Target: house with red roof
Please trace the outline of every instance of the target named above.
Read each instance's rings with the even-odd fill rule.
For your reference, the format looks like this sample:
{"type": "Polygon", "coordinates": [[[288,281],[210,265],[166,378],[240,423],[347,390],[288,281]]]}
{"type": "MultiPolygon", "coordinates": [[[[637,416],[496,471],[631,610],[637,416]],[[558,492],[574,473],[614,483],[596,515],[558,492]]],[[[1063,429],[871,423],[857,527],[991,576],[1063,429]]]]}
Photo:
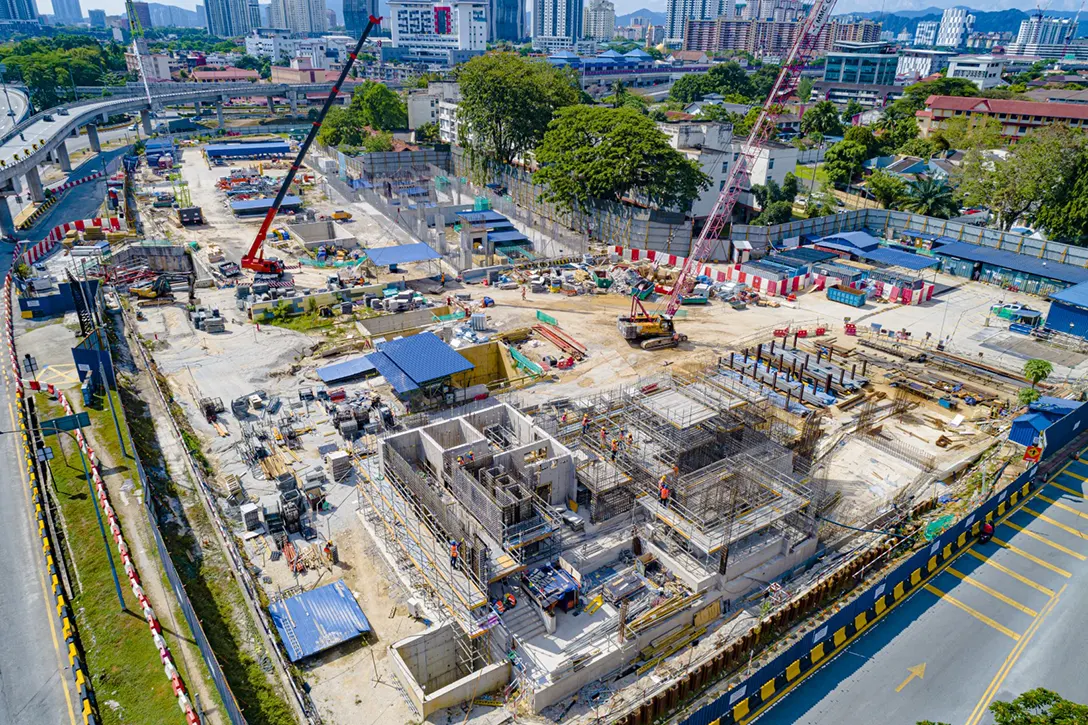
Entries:
{"type": "Polygon", "coordinates": [[[960,117],[971,119],[982,119],[995,118],[1000,122],[1003,136],[1013,139],[1022,137],[1035,128],[1056,124],[1066,124],[1073,128],[1088,128],[1088,104],[1049,102],[1038,102],[970,97],[961,97],[933,95],[926,99],[925,108],[916,112],[921,135],[927,137],[944,126],[949,119],[960,117]]]}

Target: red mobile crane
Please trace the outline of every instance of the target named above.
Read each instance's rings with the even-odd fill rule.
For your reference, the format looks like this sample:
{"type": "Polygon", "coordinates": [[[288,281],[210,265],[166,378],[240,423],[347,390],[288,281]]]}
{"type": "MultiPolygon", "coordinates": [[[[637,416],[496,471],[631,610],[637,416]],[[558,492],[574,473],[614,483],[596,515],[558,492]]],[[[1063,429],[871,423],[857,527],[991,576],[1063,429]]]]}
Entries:
{"type": "Polygon", "coordinates": [[[750,171],[759,153],[765,146],[779,112],[776,106],[786,100],[796,87],[806,60],[810,57],[835,5],[835,0],[815,0],[750,133],[727,176],[720,194],[698,237],[684,263],[670,295],[656,313],[648,313],[637,296],[633,294],[630,315],[618,317],[617,328],[626,340],[641,341],[642,349],[660,349],[673,347],[688,338],[674,330],[673,318],[690,288],[723,229],[730,219],[737,199],[747,185],[750,171]]]}
{"type": "Polygon", "coordinates": [[[381,23],[381,18],[371,15],[365,28],[353,51],[349,54],[348,59],[307,136],[303,142],[293,163],[289,168],[281,186],[248,252],[241,259],[241,266],[258,273],[282,275],[284,271],[284,265],[281,260],[274,258],[264,259],[263,245],[269,230],[288,190],[323,122],[333,104],[355,61],[371,31],[381,23]]]}

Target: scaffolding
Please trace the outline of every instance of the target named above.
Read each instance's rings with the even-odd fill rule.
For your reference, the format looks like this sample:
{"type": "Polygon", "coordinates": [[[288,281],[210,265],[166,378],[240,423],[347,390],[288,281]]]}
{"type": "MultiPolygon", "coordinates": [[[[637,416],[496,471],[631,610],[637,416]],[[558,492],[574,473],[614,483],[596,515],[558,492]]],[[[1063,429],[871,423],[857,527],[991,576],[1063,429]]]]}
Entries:
{"type": "Polygon", "coordinates": [[[798,431],[770,411],[774,407],[760,403],[723,371],[713,368],[689,375],[674,373],[645,379],[543,412],[545,429],[551,430],[575,453],[580,505],[589,505],[592,521],[603,521],[641,508],[650,521],[655,543],[694,570],[723,573],[731,557],[787,539],[791,544],[816,534],[812,502],[822,496],[823,479],[812,480],[807,475],[821,430],[818,420],[798,431]],[[671,491],[666,503],[659,498],[659,485],[663,480],[671,491]]]}

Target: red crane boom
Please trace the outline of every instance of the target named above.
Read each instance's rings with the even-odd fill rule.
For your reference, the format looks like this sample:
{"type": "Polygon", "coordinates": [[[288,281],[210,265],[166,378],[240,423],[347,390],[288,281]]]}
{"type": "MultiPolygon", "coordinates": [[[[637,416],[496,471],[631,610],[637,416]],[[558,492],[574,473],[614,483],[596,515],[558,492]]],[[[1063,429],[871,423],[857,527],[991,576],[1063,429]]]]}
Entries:
{"type": "Polygon", "coordinates": [[[680,307],[683,297],[693,285],[693,278],[698,276],[701,265],[709,255],[722,230],[729,221],[736,203],[749,178],[749,173],[759,153],[764,147],[774,125],[774,119],[778,114],[776,107],[794,91],[800,79],[800,73],[813,50],[835,4],[835,0],[816,0],[802,24],[798,35],[737,159],[730,169],[721,192],[700,234],[686,259],[662,312],[665,317],[672,317],[680,307]]]}
{"type": "Polygon", "coordinates": [[[241,267],[260,273],[283,275],[284,267],[282,260],[272,258],[264,259],[263,245],[269,230],[288,190],[319,130],[323,121],[337,98],[339,92],[371,31],[380,24],[382,18],[371,15],[366,26],[353,51],[349,54],[348,59],[324,104],[287,173],[249,251],[241,258],[241,267]]]}

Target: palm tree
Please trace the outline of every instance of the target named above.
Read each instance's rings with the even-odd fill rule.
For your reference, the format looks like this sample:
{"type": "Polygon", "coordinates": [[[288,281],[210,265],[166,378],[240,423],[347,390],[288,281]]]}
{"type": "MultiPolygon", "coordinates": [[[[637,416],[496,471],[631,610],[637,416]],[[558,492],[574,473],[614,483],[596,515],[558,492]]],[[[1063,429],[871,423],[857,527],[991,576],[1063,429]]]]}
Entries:
{"type": "Polygon", "coordinates": [[[625,84],[620,80],[615,80],[612,84],[611,88],[613,101],[613,108],[618,108],[623,105],[624,97],[626,94],[625,84]]]}
{"type": "Polygon", "coordinates": [[[901,206],[906,210],[928,216],[947,219],[959,213],[960,206],[955,197],[954,190],[946,181],[930,177],[926,175],[920,175],[916,180],[909,183],[906,196],[901,206]]]}

